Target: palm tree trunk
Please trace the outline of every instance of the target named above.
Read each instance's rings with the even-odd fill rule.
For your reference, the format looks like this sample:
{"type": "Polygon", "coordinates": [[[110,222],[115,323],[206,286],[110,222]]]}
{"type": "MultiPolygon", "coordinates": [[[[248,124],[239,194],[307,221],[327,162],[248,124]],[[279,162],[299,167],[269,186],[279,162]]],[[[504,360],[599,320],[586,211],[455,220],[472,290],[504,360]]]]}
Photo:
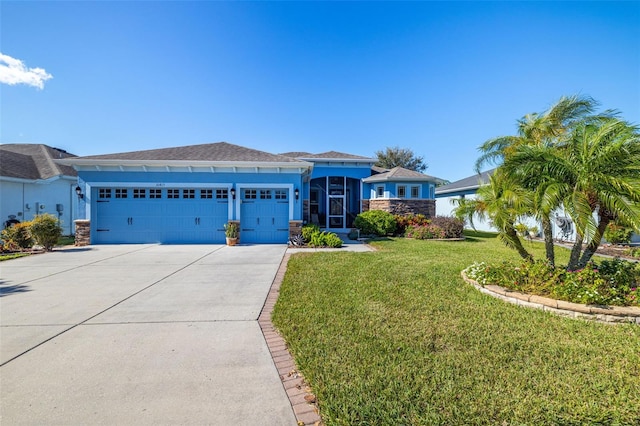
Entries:
{"type": "Polygon", "coordinates": [[[576,232],[576,241],[575,241],[571,251],[570,256],[569,262],[567,268],[569,271],[573,271],[579,269],[578,265],[580,257],[582,250],[583,237],[580,233],[576,232]]]}
{"type": "Polygon", "coordinates": [[[584,268],[591,259],[596,252],[600,244],[605,231],[608,225],[613,218],[609,215],[605,213],[606,214],[601,215],[596,233],[584,251],[578,263],[578,268],[584,268]]]}
{"type": "Polygon", "coordinates": [[[513,226],[506,226],[505,229],[506,238],[512,245],[517,251],[520,256],[525,260],[531,262],[533,261],[533,257],[524,247],[513,226]]]}
{"type": "Polygon", "coordinates": [[[555,265],[555,258],[553,237],[552,230],[552,226],[551,222],[550,217],[545,215],[541,219],[545,244],[546,256],[547,260],[553,268],[555,265]]]}

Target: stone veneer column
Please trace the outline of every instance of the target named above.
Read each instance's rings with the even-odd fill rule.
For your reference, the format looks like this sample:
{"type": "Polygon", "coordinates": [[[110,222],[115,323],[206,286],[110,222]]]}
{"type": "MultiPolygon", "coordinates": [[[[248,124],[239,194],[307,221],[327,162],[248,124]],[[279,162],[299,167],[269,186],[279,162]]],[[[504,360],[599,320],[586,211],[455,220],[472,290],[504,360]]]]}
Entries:
{"type": "Polygon", "coordinates": [[[83,219],[74,221],[75,225],[75,246],[85,246],[90,245],[91,240],[90,235],[90,220],[83,219]]]}
{"type": "Polygon", "coordinates": [[[289,221],[289,238],[292,238],[293,236],[300,235],[303,222],[302,220],[291,220],[293,221],[289,221]]]}

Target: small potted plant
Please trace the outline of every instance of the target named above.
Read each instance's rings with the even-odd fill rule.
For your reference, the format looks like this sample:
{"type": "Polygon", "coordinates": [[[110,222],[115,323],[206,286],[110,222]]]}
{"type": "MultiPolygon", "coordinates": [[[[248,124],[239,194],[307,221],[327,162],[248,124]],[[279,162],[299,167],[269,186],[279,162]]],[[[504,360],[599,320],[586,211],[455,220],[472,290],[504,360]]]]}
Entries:
{"type": "Polygon", "coordinates": [[[230,246],[232,246],[236,245],[238,240],[239,230],[238,224],[230,222],[224,225],[226,240],[226,244],[230,246]]]}

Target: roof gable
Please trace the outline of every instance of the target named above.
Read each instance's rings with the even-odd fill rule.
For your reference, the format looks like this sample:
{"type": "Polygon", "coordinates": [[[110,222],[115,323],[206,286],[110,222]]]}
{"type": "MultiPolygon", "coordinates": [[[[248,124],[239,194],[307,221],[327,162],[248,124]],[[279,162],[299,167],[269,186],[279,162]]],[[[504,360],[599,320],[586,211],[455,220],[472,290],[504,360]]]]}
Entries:
{"type": "Polygon", "coordinates": [[[441,180],[435,177],[401,167],[395,167],[385,172],[376,174],[362,180],[367,183],[390,181],[400,181],[407,182],[405,181],[424,182],[437,182],[441,180]]]}
{"type": "Polygon", "coordinates": [[[72,167],[56,163],[55,160],[76,157],[64,151],[41,144],[4,144],[0,146],[0,176],[32,180],[43,180],[52,178],[58,176],[77,176],[76,171],[72,167]]]}

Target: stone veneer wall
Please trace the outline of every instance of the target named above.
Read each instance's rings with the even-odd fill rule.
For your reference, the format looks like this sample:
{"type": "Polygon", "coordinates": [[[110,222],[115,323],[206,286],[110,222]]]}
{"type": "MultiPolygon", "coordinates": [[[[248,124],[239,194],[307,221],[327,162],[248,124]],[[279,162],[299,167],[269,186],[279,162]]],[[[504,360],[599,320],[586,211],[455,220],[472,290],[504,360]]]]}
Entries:
{"type": "Polygon", "coordinates": [[[303,225],[303,221],[301,220],[291,220],[293,221],[289,221],[289,238],[291,238],[297,235],[301,235],[301,229],[303,225]]]}
{"type": "Polygon", "coordinates": [[[362,200],[362,212],[364,212],[370,210],[370,201],[368,200],[362,200]]]}
{"type": "Polygon", "coordinates": [[[75,228],[75,246],[85,246],[90,245],[90,221],[82,219],[82,220],[74,220],[75,228]]]}
{"type": "Polygon", "coordinates": [[[381,210],[400,215],[415,214],[422,214],[429,218],[435,217],[435,200],[427,199],[371,199],[369,202],[369,210],[381,210]]]}

